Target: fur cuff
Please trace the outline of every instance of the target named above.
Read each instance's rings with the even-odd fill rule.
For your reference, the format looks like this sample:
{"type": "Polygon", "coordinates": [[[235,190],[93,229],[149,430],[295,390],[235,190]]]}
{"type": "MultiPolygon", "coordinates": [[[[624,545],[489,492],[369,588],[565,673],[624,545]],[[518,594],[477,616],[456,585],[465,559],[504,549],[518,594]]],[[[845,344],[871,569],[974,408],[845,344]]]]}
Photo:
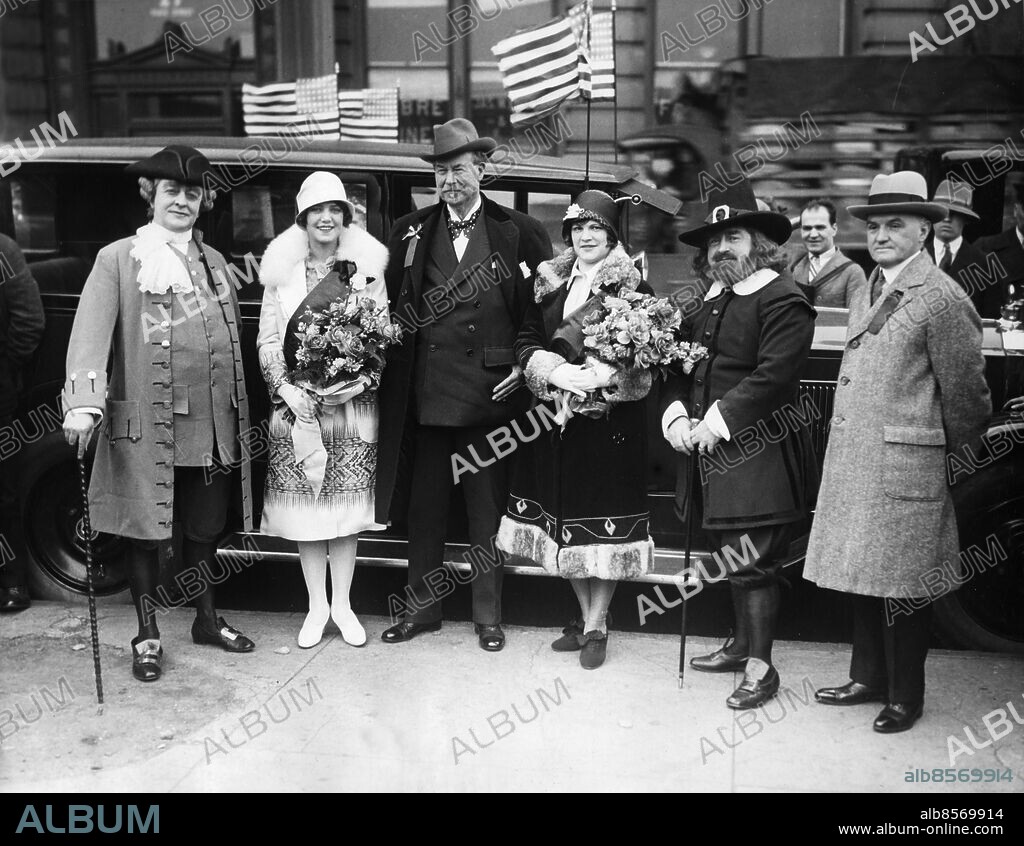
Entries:
{"type": "Polygon", "coordinates": [[[604,396],[610,403],[621,403],[639,400],[647,396],[651,389],[653,380],[650,370],[645,368],[630,368],[616,371],[609,386],[604,389],[604,396]]]}
{"type": "Polygon", "coordinates": [[[567,363],[566,359],[555,353],[538,349],[529,358],[524,373],[527,386],[534,395],[543,400],[553,399],[548,380],[551,374],[558,366],[567,363]]]}

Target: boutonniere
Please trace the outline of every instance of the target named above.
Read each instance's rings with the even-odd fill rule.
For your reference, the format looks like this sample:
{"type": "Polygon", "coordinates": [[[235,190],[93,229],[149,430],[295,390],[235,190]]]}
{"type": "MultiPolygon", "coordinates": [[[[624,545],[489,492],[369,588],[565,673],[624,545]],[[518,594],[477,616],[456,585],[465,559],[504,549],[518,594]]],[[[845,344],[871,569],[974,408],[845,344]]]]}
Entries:
{"type": "Polygon", "coordinates": [[[415,225],[415,227],[410,225],[410,226],[407,232],[402,238],[402,240],[406,240],[412,238],[419,238],[423,225],[422,223],[415,225]]]}
{"type": "Polygon", "coordinates": [[[532,273],[529,267],[525,261],[521,261],[519,265],[520,270],[524,279],[527,280],[531,278],[532,273]]]}
{"type": "Polygon", "coordinates": [[[357,291],[363,291],[368,285],[374,281],[374,277],[368,277],[361,273],[354,273],[350,275],[349,280],[352,290],[357,291]]]}

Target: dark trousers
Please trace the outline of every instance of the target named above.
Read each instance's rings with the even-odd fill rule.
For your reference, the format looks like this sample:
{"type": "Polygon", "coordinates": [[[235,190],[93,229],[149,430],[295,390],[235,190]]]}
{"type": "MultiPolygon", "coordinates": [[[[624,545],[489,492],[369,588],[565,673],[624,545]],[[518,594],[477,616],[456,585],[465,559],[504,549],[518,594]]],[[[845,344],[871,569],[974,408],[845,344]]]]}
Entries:
{"type": "MultiPolygon", "coordinates": [[[[15,486],[17,474],[14,464],[18,456],[14,456],[6,460],[0,461],[0,587],[5,588],[25,586],[25,572],[24,553],[21,542],[21,533],[18,529],[17,523],[19,514],[15,486]]],[[[12,417],[0,415],[0,428],[12,425],[12,417]]]]}
{"type": "Polygon", "coordinates": [[[925,685],[925,663],[931,631],[932,603],[908,613],[893,614],[887,621],[885,599],[880,597],[853,595],[854,627],[850,677],[853,681],[888,690],[889,702],[914,703],[923,701],[925,685]]]}
{"type": "Polygon", "coordinates": [[[479,466],[495,457],[485,437],[497,427],[437,427],[417,425],[411,477],[411,489],[408,516],[409,588],[407,621],[421,623],[434,622],[442,618],[441,598],[453,590],[455,583],[443,563],[451,494],[454,483],[453,456],[458,455],[477,471],[459,473],[458,484],[462,491],[468,519],[469,543],[477,552],[472,574],[473,622],[490,626],[501,622],[502,561],[494,545],[499,522],[507,503],[509,483],[509,461],[501,458],[486,466],[479,466]]]}
{"type": "Polygon", "coordinates": [[[717,548],[717,559],[708,569],[716,568],[718,572],[708,572],[711,577],[726,575],[732,587],[743,590],[753,590],[778,584],[781,562],[792,537],[794,524],[787,524],[749,528],[734,528],[718,530],[705,529],[707,534],[717,548]]]}

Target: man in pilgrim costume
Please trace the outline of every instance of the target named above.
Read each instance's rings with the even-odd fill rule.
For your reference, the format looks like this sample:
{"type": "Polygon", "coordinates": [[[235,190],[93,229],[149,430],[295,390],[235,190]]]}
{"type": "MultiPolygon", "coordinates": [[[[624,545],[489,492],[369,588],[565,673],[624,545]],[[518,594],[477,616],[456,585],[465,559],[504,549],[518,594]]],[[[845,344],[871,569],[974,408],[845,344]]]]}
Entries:
{"type": "Polygon", "coordinates": [[[457,480],[466,502],[472,565],[473,617],[481,648],[496,652],[504,646],[500,598],[502,563],[493,543],[508,495],[510,460],[497,455],[485,436],[526,410],[529,399],[512,348],[532,295],[533,273],[552,254],[550,240],[540,223],[526,215],[501,206],[479,193],[488,153],[496,146],[492,138],[481,138],[470,121],[458,118],[434,127],[433,153],[422,157],[433,165],[439,202],[398,219],[387,241],[391,257],[385,277],[392,314],[408,331],[401,344],[389,350],[380,390],[380,427],[376,498],[377,523],[408,520],[409,555],[408,610],[403,620],[382,633],[383,641],[396,644],[441,627],[441,597],[455,586],[442,568],[451,490],[457,480]],[[455,456],[474,466],[454,477],[455,456]]]}
{"type": "Polygon", "coordinates": [[[698,249],[693,268],[706,288],[699,307],[683,320],[684,335],[708,348],[708,355],[688,374],[669,378],[662,393],[663,435],[681,455],[676,500],[684,522],[691,507],[721,556],[732,593],[735,616],[734,635],[720,650],[691,660],[691,666],[705,672],[745,671],[743,681],[725,703],[733,709],[753,708],[777,694],[781,678],[772,663],[772,647],[780,600],[779,567],[790,541],[811,511],[818,477],[809,433],[797,410],[799,380],[812,344],[815,312],[789,274],[783,245],[792,232],[787,216],[758,209],[749,183],[742,181],[710,198],[705,225],[680,235],[680,240],[698,249]],[[698,452],[700,480],[691,479],[692,461],[686,456],[698,452]]]}
{"type": "Polygon", "coordinates": [[[842,706],[873,702],[886,703],[873,725],[875,732],[890,733],[909,730],[922,714],[931,614],[930,586],[937,567],[961,569],[956,519],[947,479],[946,456],[982,435],[992,407],[985,379],[981,322],[965,291],[934,264],[924,248],[932,225],[946,217],[947,208],[927,201],[925,178],[916,172],[903,171],[874,178],[866,205],[850,206],[849,214],[867,223],[867,248],[878,265],[851,303],[845,350],[838,379],[819,499],[806,557],[804,576],[822,587],[853,594],[854,629],[849,683],[816,692],[818,702],[842,706]]]}
{"type": "Polygon", "coordinates": [[[128,167],[126,172],[139,178],[140,194],[149,204],[152,221],[129,236],[101,249],[85,284],[71,334],[63,395],[65,437],[83,456],[96,426],[100,426],[89,492],[92,529],[127,537],[130,586],[138,617],[138,635],[133,641],[133,675],[142,682],[160,678],[163,652],[157,626],[158,542],[170,538],[175,520],[182,529],[181,589],[194,601],[197,614],[191,632],[194,643],[215,645],[231,652],[250,652],[255,644],[216,615],[212,586],[228,574],[215,563],[216,541],[225,528],[233,465],[241,468],[245,530],[252,527],[248,460],[239,442],[239,432],[248,429],[248,406],[242,367],[237,299],[223,256],[201,242],[201,233],[193,228],[201,208],[212,208],[213,196],[201,186],[210,162],[194,148],[174,145],[128,167]]]}

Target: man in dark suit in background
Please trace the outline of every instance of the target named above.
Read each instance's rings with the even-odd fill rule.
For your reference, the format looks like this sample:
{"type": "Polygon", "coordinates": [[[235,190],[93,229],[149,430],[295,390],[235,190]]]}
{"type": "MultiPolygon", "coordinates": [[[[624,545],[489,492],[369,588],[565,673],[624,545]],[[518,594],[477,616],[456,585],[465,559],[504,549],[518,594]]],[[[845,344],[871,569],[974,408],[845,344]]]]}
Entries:
{"type": "MultiPolygon", "coordinates": [[[[9,426],[15,413],[22,384],[23,372],[40,342],[44,332],[44,315],[38,288],[16,243],[7,236],[0,235],[0,427],[9,426]]],[[[16,554],[12,562],[5,559],[13,547],[12,538],[18,511],[14,488],[16,476],[12,460],[0,465],[0,612],[24,610],[30,603],[23,563],[16,554]]]]}
{"type": "Polygon", "coordinates": [[[1015,226],[997,235],[977,239],[974,246],[983,252],[993,254],[1007,275],[998,282],[1001,299],[1001,305],[1024,296],[1024,182],[1015,182],[1011,189],[1014,193],[1013,215],[1015,226]]]}
{"type": "Polygon", "coordinates": [[[981,219],[972,209],[973,189],[965,183],[958,181],[943,180],[937,188],[932,201],[944,207],[947,211],[946,218],[934,224],[932,237],[927,240],[926,247],[939,269],[954,279],[967,292],[980,316],[994,319],[1000,316],[999,312],[1003,301],[1002,281],[997,274],[994,279],[986,281],[987,268],[986,253],[964,240],[963,231],[969,221],[981,219]]]}
{"type": "Polygon", "coordinates": [[[380,389],[380,426],[376,497],[377,522],[403,518],[404,496],[397,490],[408,484],[409,579],[406,618],[383,632],[383,641],[396,644],[441,627],[441,597],[455,589],[449,575],[442,569],[451,487],[459,482],[466,502],[470,545],[491,560],[481,565],[479,552],[473,562],[473,617],[481,648],[498,652],[506,642],[501,626],[501,562],[493,543],[508,495],[508,464],[487,436],[526,409],[529,393],[515,391],[523,382],[513,354],[513,343],[533,295],[532,278],[538,264],[551,257],[550,239],[536,219],[494,203],[479,192],[487,155],[496,145],[491,138],[480,138],[470,121],[458,118],[434,127],[434,152],[422,157],[433,165],[440,202],[398,219],[388,239],[391,258],[386,278],[392,313],[407,331],[402,343],[390,350],[380,389]],[[459,456],[471,469],[454,474],[459,456]],[[411,478],[401,478],[399,460],[411,478]]]}

